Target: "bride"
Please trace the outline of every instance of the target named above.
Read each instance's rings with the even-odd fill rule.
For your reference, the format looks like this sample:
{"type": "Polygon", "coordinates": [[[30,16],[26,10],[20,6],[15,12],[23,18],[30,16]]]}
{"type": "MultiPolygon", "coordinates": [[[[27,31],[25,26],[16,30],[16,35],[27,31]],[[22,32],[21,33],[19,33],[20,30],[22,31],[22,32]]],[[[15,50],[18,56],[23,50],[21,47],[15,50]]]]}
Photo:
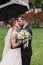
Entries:
{"type": "Polygon", "coordinates": [[[3,43],[5,43],[3,52],[2,57],[2,61],[1,59],[0,65],[22,65],[21,52],[20,44],[16,42],[16,37],[18,33],[17,34],[18,26],[17,22],[13,17],[9,22],[11,26],[11,28],[9,29],[7,34],[5,38],[5,42],[3,43]]]}

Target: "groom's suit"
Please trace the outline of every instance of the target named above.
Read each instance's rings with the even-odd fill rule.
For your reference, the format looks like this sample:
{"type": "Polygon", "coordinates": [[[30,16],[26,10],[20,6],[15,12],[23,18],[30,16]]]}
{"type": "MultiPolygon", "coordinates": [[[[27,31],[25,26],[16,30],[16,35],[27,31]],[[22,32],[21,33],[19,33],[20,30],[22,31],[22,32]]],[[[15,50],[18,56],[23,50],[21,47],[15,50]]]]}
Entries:
{"type": "MultiPolygon", "coordinates": [[[[30,62],[32,54],[32,49],[31,45],[32,37],[30,41],[29,39],[29,41],[28,48],[27,46],[24,50],[23,45],[21,47],[21,51],[22,61],[22,65],[30,65],[30,62]]],[[[27,30],[31,35],[32,36],[32,32],[30,26],[28,25],[23,28],[23,29],[27,30]]]]}

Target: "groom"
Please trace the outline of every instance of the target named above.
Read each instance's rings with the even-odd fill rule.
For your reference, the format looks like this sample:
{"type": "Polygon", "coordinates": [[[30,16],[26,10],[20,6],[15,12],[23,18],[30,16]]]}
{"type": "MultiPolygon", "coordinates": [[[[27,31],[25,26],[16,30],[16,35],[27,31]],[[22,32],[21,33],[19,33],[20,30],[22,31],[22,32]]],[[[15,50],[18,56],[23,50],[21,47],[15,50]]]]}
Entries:
{"type": "MultiPolygon", "coordinates": [[[[28,41],[28,46],[24,47],[26,48],[22,47],[25,46],[25,43],[21,45],[21,53],[22,61],[22,65],[30,65],[31,58],[32,54],[32,49],[31,45],[32,37],[31,39],[31,40],[28,41]]],[[[27,30],[31,35],[32,36],[32,32],[30,26],[29,26],[27,17],[24,15],[20,15],[18,18],[18,23],[22,28],[23,29],[27,30]]]]}

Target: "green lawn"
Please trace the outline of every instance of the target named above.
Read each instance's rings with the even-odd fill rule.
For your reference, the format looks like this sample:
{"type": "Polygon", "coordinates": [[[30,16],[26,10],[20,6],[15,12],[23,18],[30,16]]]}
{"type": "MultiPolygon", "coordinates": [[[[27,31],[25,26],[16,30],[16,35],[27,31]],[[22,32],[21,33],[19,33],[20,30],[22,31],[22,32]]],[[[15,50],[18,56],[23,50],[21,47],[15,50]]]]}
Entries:
{"type": "MultiPolygon", "coordinates": [[[[31,65],[43,65],[43,28],[39,28],[39,30],[37,27],[36,29],[32,29],[33,33],[33,37],[32,44],[33,53],[31,63],[31,65]]],[[[3,50],[4,44],[4,38],[7,32],[7,29],[1,29],[0,27],[0,61],[1,59],[3,50]]]]}
{"type": "Polygon", "coordinates": [[[0,59],[1,61],[2,55],[4,44],[4,39],[6,35],[7,31],[6,27],[5,29],[0,28],[0,59]]]}

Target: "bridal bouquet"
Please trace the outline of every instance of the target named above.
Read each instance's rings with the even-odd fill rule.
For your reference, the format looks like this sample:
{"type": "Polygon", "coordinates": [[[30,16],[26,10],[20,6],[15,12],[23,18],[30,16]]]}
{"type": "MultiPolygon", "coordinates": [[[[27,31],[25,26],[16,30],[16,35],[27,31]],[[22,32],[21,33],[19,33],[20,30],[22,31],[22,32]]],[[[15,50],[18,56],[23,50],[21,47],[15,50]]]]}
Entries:
{"type": "Polygon", "coordinates": [[[24,44],[25,43],[30,40],[28,39],[31,39],[31,34],[26,30],[22,30],[18,33],[17,38],[17,42],[20,43],[24,44]]]}

